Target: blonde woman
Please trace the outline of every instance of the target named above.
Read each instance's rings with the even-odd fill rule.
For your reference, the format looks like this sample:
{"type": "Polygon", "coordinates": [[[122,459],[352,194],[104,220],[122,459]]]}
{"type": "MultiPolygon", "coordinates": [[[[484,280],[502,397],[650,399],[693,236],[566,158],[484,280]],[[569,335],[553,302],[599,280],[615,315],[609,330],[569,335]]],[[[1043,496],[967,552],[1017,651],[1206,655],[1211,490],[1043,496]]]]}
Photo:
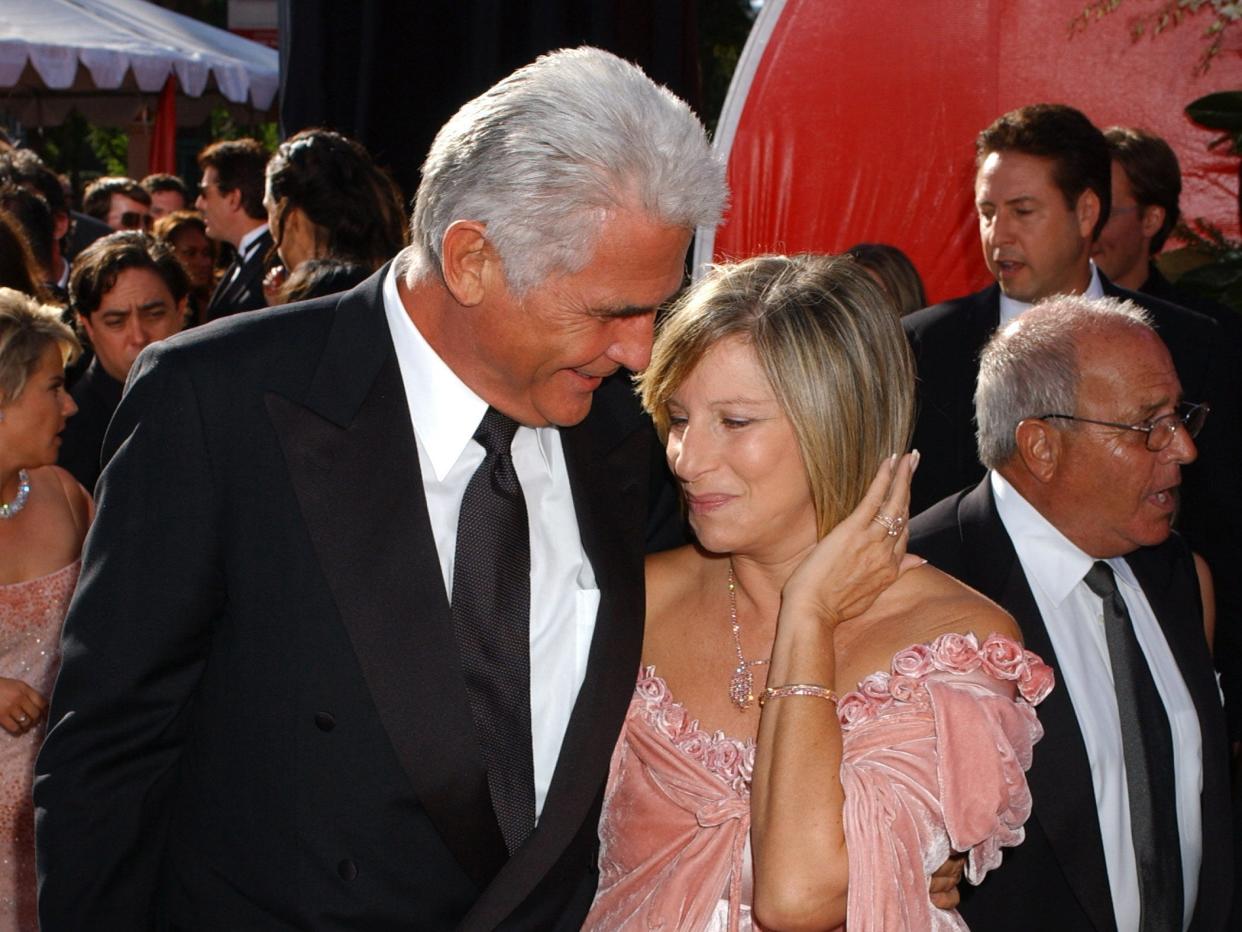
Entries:
{"type": "Polygon", "coordinates": [[[698,543],[649,559],[643,667],[614,761],[601,824],[601,884],[588,929],[823,929],[848,921],[850,932],[965,928],[956,912],[933,905],[934,871],[965,850],[967,878],[975,882],[1000,860],[1000,847],[1019,843],[1030,805],[1023,774],[1041,732],[1032,707],[1051,687],[1051,671],[1022,647],[1014,620],[981,596],[905,553],[909,482],[918,455],[895,456],[908,444],[913,404],[912,364],[901,328],[873,280],[850,259],[763,257],[713,271],[677,304],[657,334],[652,363],[639,379],[643,401],[661,431],[698,543]]]}
{"type": "Polygon", "coordinates": [[[32,783],[34,759],[44,732],[47,703],[58,662],[61,624],[79,573],[82,543],[94,511],[89,494],[65,471],[55,465],[62,429],[77,407],[64,388],[64,365],[81,351],[75,336],[60,320],[60,311],[11,288],[0,288],[0,730],[0,898],[0,929],[36,929],[32,783]]]}

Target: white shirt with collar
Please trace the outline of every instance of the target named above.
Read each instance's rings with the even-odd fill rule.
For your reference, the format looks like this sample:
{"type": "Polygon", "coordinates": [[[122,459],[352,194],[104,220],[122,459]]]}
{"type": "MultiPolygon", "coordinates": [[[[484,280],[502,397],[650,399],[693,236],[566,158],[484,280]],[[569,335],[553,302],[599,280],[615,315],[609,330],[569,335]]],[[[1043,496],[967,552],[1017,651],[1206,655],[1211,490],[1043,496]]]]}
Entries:
{"type": "MultiPolygon", "coordinates": [[[[1030,308],[1033,304],[1016,300],[1007,296],[1002,292],[1000,297],[999,320],[998,327],[1003,327],[1019,315],[1030,308]]],[[[1105,296],[1097,268],[1094,262],[1089,260],[1091,276],[1087,288],[1083,291],[1082,296],[1089,299],[1101,298],[1105,296]]]]}
{"type": "MultiPolygon", "coordinates": [[[[554,427],[536,428],[520,427],[510,448],[527,507],[531,545],[530,628],[531,715],[536,813],[541,813],[574,703],[584,678],[600,597],[592,567],[582,546],[559,432],[554,427]]],[[[485,451],[472,437],[488,406],[440,358],[411,321],[398,292],[394,262],[382,283],[385,313],[395,349],[415,433],[422,481],[446,592],[451,600],[458,517],[466,488],[485,451]]]]}
{"type": "MultiPolygon", "coordinates": [[[[1056,653],[1058,687],[1068,691],[1089,759],[1097,812],[1118,932],[1136,932],[1139,928],[1139,887],[1132,838],[1121,731],[1104,627],[1102,601],[1082,580],[1096,561],[1071,542],[994,470],[989,475],[998,514],[1012,542],[1056,653]]],[[[1108,560],[1169,719],[1174,751],[1175,792],[1184,888],[1183,930],[1188,927],[1194,911],[1202,853],[1202,738],[1198,714],[1162,630],[1131,568],[1122,556],[1108,560]]]]}
{"type": "Polygon", "coordinates": [[[257,247],[257,242],[269,229],[268,223],[264,223],[245,234],[239,242],[237,249],[238,261],[227,279],[230,283],[239,276],[242,266],[252,258],[252,254],[257,247]]]}

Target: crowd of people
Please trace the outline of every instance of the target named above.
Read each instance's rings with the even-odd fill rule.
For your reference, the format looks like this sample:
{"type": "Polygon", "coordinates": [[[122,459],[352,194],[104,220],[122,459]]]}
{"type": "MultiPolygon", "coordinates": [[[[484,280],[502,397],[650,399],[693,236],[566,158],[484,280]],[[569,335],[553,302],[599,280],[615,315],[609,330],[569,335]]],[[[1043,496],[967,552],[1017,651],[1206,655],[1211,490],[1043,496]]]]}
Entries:
{"type": "Polygon", "coordinates": [[[409,215],[394,180],[358,142],[325,128],[298,131],[269,153],[254,139],[216,141],[198,153],[198,191],[173,174],[93,181],[75,212],[57,174],[27,148],[0,152],[0,729],[0,929],[340,929],[1019,930],[1159,932],[1233,929],[1238,836],[1230,787],[1231,743],[1242,739],[1242,590],[1232,575],[1242,508],[1231,464],[1242,457],[1242,326],[1236,312],[1177,291],[1153,264],[1177,220],[1180,177],[1172,149],[1141,129],[1100,129],[1068,105],[1034,104],[1001,115],[976,138],[974,198],[990,287],[931,307],[914,264],[894,245],[862,242],[835,255],[763,256],[721,264],[687,286],[685,260],[694,229],[717,225],[728,203],[724,169],[690,107],[615,55],[584,47],[543,56],[464,105],[434,138],[409,215]]]}

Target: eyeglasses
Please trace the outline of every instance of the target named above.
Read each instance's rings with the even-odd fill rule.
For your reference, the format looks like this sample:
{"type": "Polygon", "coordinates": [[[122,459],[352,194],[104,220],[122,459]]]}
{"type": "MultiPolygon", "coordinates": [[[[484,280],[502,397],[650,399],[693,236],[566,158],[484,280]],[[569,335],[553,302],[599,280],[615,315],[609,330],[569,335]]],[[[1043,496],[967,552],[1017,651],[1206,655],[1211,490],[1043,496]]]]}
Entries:
{"type": "Polygon", "coordinates": [[[213,187],[219,187],[218,182],[200,182],[196,189],[201,196],[206,197],[209,191],[213,187]]]}
{"type": "Polygon", "coordinates": [[[125,211],[120,216],[120,228],[126,230],[144,229],[149,230],[153,224],[153,218],[148,214],[141,213],[136,211],[125,211]]]}
{"type": "Polygon", "coordinates": [[[1034,419],[1065,419],[1142,433],[1146,435],[1146,448],[1154,453],[1169,448],[1178,429],[1184,429],[1191,438],[1197,437],[1203,427],[1210,412],[1210,406],[1205,404],[1180,403],[1174,412],[1155,418],[1143,424],[1126,424],[1057,413],[1044,414],[1034,419]]]}

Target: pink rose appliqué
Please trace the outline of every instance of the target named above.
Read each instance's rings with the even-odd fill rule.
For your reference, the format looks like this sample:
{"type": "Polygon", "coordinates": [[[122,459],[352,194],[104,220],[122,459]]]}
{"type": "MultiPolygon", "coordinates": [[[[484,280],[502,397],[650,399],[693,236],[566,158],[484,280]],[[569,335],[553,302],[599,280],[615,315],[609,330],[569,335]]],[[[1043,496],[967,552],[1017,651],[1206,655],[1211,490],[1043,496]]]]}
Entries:
{"type": "Polygon", "coordinates": [[[1023,647],[1014,640],[993,633],[985,642],[981,650],[984,669],[999,679],[1016,680],[1024,673],[1026,664],[1023,647]]]}
{"type": "Polygon", "coordinates": [[[924,676],[935,669],[930,648],[924,644],[916,644],[899,652],[894,656],[891,666],[893,674],[915,678],[924,676]]]}
{"type": "Polygon", "coordinates": [[[973,634],[948,633],[938,637],[932,646],[933,660],[937,668],[948,672],[959,673],[969,673],[977,669],[981,664],[978,642],[973,634]]]}
{"type": "Polygon", "coordinates": [[[1044,662],[1035,654],[1029,651],[1024,651],[1025,671],[1018,683],[1019,693],[1032,705],[1037,705],[1045,699],[1055,686],[1055,674],[1051,667],[1044,662]]]}

